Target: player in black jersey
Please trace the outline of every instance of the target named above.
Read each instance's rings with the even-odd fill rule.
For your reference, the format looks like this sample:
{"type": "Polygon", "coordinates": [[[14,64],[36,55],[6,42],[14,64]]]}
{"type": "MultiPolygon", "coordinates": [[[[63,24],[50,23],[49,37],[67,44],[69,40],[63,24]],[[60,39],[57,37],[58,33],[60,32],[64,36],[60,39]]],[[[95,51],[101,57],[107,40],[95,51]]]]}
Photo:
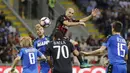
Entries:
{"type": "Polygon", "coordinates": [[[71,57],[70,55],[73,51],[74,55],[78,56],[79,54],[79,53],[74,47],[70,41],[63,38],[63,34],[59,31],[58,31],[54,33],[56,34],[52,35],[55,37],[53,37],[53,41],[50,42],[47,47],[47,52],[46,53],[48,61],[52,69],[52,73],[72,73],[72,70],[71,57]],[[53,62],[52,61],[51,63],[50,56],[52,56],[53,60],[53,62]],[[52,62],[53,64],[53,65],[52,67],[52,62]]]}
{"type": "Polygon", "coordinates": [[[91,15],[90,15],[79,20],[77,20],[73,19],[74,12],[75,12],[73,8],[68,8],[65,13],[64,15],[60,15],[57,19],[56,24],[51,36],[57,31],[61,31],[65,38],[65,36],[68,30],[68,27],[80,25],[84,25],[85,27],[85,23],[84,22],[88,21],[93,17],[98,15],[99,10],[97,9],[92,10],[92,11],[91,15]]]}
{"type": "MultiPolygon", "coordinates": [[[[90,15],[79,20],[77,20],[73,19],[74,12],[75,12],[73,8],[68,8],[65,13],[64,15],[59,16],[56,22],[56,25],[50,37],[51,40],[53,35],[56,31],[59,31],[63,34],[64,38],[67,32],[69,27],[74,26],[81,25],[85,26],[85,23],[84,22],[88,21],[93,17],[97,16],[99,11],[100,10],[96,9],[92,10],[92,11],[91,15],[90,15]]],[[[88,65],[89,64],[85,64],[82,59],[81,56],[78,56],[78,59],[80,63],[80,67],[87,67],[88,65]]],[[[79,48],[78,43],[75,41],[71,39],[70,42],[77,48],[79,48]]]]}

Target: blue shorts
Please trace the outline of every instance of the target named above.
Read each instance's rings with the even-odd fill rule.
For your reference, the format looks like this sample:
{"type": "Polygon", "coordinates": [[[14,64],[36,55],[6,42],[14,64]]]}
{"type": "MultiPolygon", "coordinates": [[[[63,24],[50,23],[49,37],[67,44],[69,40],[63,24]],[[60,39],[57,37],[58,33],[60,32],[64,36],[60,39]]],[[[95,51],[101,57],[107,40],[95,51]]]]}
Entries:
{"type": "Polygon", "coordinates": [[[47,62],[42,61],[41,63],[40,61],[40,65],[41,69],[40,67],[40,73],[48,73],[50,69],[50,68],[47,62]]]}
{"type": "Polygon", "coordinates": [[[40,72],[41,73],[48,73],[50,68],[45,67],[41,67],[40,72]]]}
{"type": "Polygon", "coordinates": [[[127,73],[127,65],[125,64],[113,64],[115,65],[110,64],[108,67],[106,72],[109,73],[127,73]]]}

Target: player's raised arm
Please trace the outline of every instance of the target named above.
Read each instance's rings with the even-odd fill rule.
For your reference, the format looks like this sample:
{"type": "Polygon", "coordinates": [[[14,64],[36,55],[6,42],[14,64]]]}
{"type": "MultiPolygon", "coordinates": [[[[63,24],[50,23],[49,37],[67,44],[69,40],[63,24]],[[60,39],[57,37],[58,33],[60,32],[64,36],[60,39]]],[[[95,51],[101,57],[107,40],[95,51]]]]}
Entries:
{"type": "Polygon", "coordinates": [[[91,20],[93,16],[94,17],[98,15],[99,10],[97,9],[93,9],[91,15],[88,16],[84,18],[80,19],[80,22],[85,22],[90,20],[90,18],[91,20]]]}
{"type": "Polygon", "coordinates": [[[83,54],[87,56],[94,55],[96,55],[104,52],[106,48],[106,46],[101,46],[100,49],[94,50],[96,51],[87,52],[81,51],[81,54],[83,54]]]}

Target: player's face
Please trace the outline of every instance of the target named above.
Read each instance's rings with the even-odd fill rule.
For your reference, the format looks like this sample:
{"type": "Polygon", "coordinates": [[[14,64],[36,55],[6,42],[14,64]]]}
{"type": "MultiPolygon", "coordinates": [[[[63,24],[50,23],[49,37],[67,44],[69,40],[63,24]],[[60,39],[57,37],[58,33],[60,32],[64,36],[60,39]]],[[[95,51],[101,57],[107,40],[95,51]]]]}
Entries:
{"type": "Polygon", "coordinates": [[[66,12],[66,16],[70,18],[72,18],[74,14],[74,10],[72,9],[68,9],[66,12]]]}
{"type": "Polygon", "coordinates": [[[37,30],[42,26],[40,24],[36,24],[35,29],[37,30]]]}
{"type": "Polygon", "coordinates": [[[40,38],[44,33],[44,30],[41,26],[38,30],[37,28],[37,33],[40,38]]]}

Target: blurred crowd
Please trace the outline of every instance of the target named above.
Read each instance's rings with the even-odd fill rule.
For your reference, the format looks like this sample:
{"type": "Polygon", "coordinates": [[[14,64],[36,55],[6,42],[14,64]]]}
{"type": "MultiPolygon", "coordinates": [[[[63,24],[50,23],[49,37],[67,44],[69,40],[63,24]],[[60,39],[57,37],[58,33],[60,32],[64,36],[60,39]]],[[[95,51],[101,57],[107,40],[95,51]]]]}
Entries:
{"type": "Polygon", "coordinates": [[[6,19],[6,16],[3,11],[0,11],[0,62],[4,63],[8,62],[11,63],[12,61],[17,49],[15,48],[20,47],[19,46],[19,39],[20,35],[17,27],[13,27],[12,24],[12,22],[10,20],[6,19]],[[15,49],[16,49],[15,51],[14,49],[15,49]]]}
{"type": "Polygon", "coordinates": [[[97,8],[100,10],[99,15],[98,17],[97,15],[97,17],[93,19],[93,23],[94,23],[96,28],[100,30],[98,31],[102,33],[106,36],[110,34],[111,34],[111,22],[115,21],[116,20],[121,21],[123,24],[123,28],[124,26],[122,33],[123,37],[126,38],[127,38],[127,33],[129,33],[130,31],[127,30],[130,28],[129,22],[130,24],[130,0],[74,0],[75,2],[86,15],[89,15],[91,13],[92,9],[97,8]]]}
{"type": "MultiPolygon", "coordinates": [[[[130,21],[130,0],[73,0],[77,5],[81,11],[85,13],[86,15],[90,15],[92,10],[92,9],[97,8],[100,10],[99,15],[97,17],[93,18],[92,24],[93,23],[100,33],[104,34],[105,36],[104,38],[100,39],[94,38],[93,35],[91,35],[86,39],[85,40],[82,36],[80,39],[80,42],[79,40],[77,37],[75,40],[79,41],[79,44],[82,50],[85,51],[91,51],[97,49],[101,46],[102,42],[105,41],[105,37],[107,36],[112,34],[111,31],[111,24],[113,21],[117,21],[117,20],[122,22],[123,24],[122,36],[129,41],[130,39],[130,23],[129,25],[130,21]]],[[[88,63],[93,64],[98,64],[102,65],[102,63],[104,63],[103,65],[108,63],[109,62],[105,59],[107,59],[107,55],[105,53],[104,55],[100,56],[102,55],[96,56],[86,57],[86,60],[88,60],[88,63]]]]}

